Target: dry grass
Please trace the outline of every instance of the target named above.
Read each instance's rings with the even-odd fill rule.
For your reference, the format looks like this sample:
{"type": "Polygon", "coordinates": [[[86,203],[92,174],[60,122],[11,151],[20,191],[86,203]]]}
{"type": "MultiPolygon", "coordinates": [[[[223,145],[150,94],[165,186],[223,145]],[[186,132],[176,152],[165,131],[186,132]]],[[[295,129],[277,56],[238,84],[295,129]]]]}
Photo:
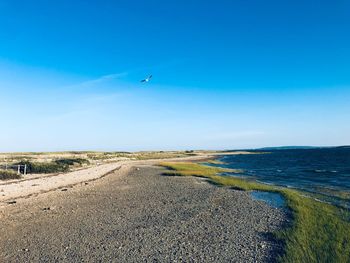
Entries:
{"type": "Polygon", "coordinates": [[[21,178],[21,175],[16,173],[16,172],[9,170],[0,170],[0,180],[4,180],[19,179],[21,178]]]}

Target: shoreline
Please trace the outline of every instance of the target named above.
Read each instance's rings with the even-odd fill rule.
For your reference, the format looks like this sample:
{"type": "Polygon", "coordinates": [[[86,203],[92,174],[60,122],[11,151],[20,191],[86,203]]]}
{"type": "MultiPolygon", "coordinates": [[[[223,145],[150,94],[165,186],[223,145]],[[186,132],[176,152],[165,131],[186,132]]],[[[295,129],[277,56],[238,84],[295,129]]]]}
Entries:
{"type": "Polygon", "coordinates": [[[99,259],[108,262],[118,259],[119,262],[150,260],[171,261],[177,260],[207,262],[229,261],[260,262],[273,262],[281,250],[281,244],[271,237],[271,233],[283,227],[287,218],[282,210],[273,208],[261,201],[254,201],[247,192],[239,191],[213,185],[202,179],[193,177],[164,176],[165,169],[154,165],[160,161],[151,160],[125,165],[120,169],[100,179],[65,191],[52,191],[22,201],[1,211],[1,221],[4,231],[0,239],[0,258],[7,262],[35,262],[59,260],[60,262],[95,261],[99,259]]]}

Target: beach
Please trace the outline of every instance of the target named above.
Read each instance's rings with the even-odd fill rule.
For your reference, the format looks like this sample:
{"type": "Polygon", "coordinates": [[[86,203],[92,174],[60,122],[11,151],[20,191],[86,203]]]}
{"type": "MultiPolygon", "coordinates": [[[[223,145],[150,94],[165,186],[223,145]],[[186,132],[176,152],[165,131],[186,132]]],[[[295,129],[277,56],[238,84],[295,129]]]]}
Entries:
{"type": "Polygon", "coordinates": [[[114,162],[102,163],[83,169],[82,168],[72,171],[64,173],[42,174],[27,175],[18,180],[0,180],[0,207],[6,205],[10,202],[12,202],[17,199],[26,198],[65,187],[69,187],[101,178],[116,170],[121,170],[120,173],[124,173],[124,171],[128,170],[131,166],[141,164],[156,164],[162,161],[168,160],[171,161],[203,161],[214,157],[216,155],[203,154],[194,156],[162,159],[163,158],[144,160],[119,160],[114,162]]]}
{"type": "MultiPolygon", "coordinates": [[[[0,261],[9,262],[141,262],[273,262],[283,247],[273,238],[271,233],[283,228],[289,222],[285,210],[273,208],[261,201],[254,201],[247,192],[234,190],[227,187],[219,187],[209,183],[204,179],[192,177],[163,176],[165,169],[157,166],[158,160],[111,163],[102,166],[105,172],[96,174],[89,170],[91,177],[86,178],[87,168],[84,176],[70,175],[73,181],[58,185],[54,184],[40,191],[18,198],[3,199],[0,218],[2,229],[0,240],[0,261]],[[8,204],[14,199],[16,203],[8,204]]],[[[175,160],[196,160],[208,158],[211,156],[194,156],[175,160]]]]}

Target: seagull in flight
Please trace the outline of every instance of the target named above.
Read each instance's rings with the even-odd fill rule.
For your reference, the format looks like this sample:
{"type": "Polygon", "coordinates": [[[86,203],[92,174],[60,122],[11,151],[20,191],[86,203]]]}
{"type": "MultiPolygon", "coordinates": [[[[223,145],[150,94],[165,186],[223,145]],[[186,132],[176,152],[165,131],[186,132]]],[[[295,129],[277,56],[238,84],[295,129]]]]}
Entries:
{"type": "Polygon", "coordinates": [[[149,76],[146,78],[140,81],[143,82],[149,82],[151,80],[152,76],[151,74],[150,76],[149,76]]]}

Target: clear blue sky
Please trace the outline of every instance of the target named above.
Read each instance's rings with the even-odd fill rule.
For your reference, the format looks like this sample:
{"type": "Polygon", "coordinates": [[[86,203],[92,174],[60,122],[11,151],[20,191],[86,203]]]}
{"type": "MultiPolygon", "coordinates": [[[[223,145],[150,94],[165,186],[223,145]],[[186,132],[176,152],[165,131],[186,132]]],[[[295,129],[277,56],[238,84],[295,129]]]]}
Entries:
{"type": "Polygon", "coordinates": [[[168,1],[87,1],[1,0],[0,5],[0,151],[108,150],[225,149],[283,145],[333,145],[350,144],[350,2],[345,0],[325,1],[196,1],[192,0],[168,1]],[[142,84],[138,81],[149,74],[154,76],[150,83],[142,84]]]}

